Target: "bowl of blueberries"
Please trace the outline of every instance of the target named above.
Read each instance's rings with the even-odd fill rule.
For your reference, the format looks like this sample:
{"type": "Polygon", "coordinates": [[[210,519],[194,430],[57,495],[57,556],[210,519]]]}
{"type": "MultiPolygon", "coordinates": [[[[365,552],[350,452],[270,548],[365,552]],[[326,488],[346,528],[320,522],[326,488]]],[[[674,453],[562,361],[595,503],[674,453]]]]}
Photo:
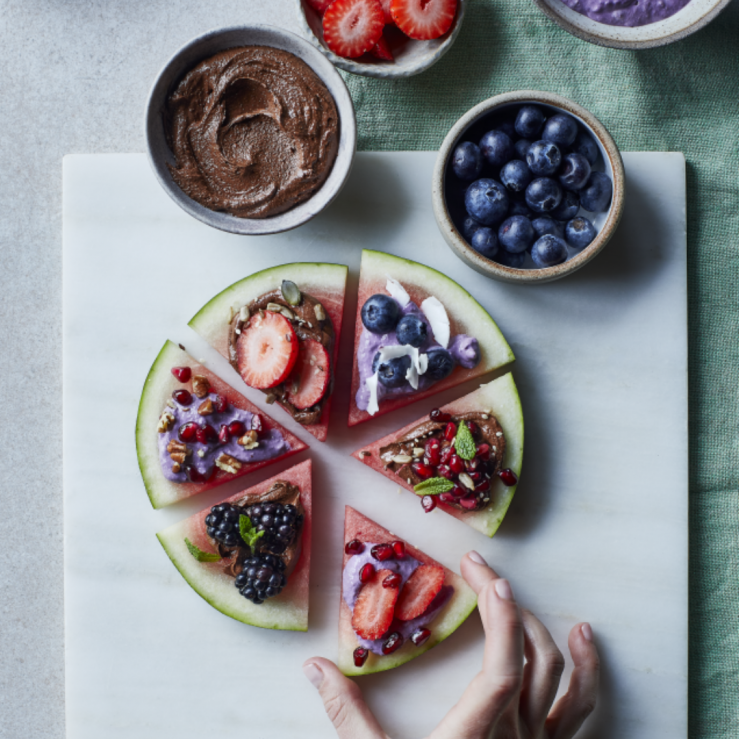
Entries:
{"type": "Polygon", "coordinates": [[[494,96],[471,109],[453,126],[441,146],[434,170],[432,192],[435,217],[443,236],[456,255],[480,273],[499,280],[516,283],[544,283],[564,277],[585,265],[607,245],[621,218],[624,202],[624,173],[622,160],[615,142],[597,118],[576,103],[550,92],[518,91],[494,96]]]}

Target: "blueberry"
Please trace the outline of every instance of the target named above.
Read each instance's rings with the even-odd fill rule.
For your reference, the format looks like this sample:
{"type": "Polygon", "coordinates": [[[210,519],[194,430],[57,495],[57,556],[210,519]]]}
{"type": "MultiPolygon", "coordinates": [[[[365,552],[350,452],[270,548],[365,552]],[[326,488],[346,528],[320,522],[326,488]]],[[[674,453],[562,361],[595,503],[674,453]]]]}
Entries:
{"type": "Polygon", "coordinates": [[[550,178],[543,177],[534,180],[527,188],[525,196],[527,205],[536,213],[549,213],[557,207],[562,199],[562,190],[558,183],[550,178]]]}
{"type": "Polygon", "coordinates": [[[574,143],[571,148],[573,152],[580,154],[585,157],[591,166],[596,164],[599,158],[599,151],[598,146],[593,137],[588,133],[584,131],[579,131],[574,143]]]}
{"type": "Polygon", "coordinates": [[[581,190],[580,197],[582,207],[591,212],[602,212],[607,210],[610,205],[612,193],[612,182],[608,176],[600,172],[591,172],[585,187],[581,190]]]}
{"type": "Polygon", "coordinates": [[[574,142],[578,132],[577,124],[574,119],[569,116],[561,114],[556,114],[546,121],[542,135],[542,139],[546,140],[565,147],[569,147],[574,142]]]}
{"type": "MultiPolygon", "coordinates": [[[[406,355],[385,360],[384,362],[379,362],[379,351],[376,357],[377,363],[376,370],[379,382],[385,387],[389,389],[401,387],[407,384],[406,375],[411,365],[411,361],[410,357],[406,355]]],[[[375,362],[373,362],[373,367],[375,366],[375,362]]]]}
{"type": "Polygon", "coordinates": [[[495,180],[487,178],[483,178],[472,183],[468,188],[465,194],[465,207],[469,215],[483,225],[490,226],[498,223],[506,217],[509,204],[508,194],[504,186],[495,180]]]}
{"type": "Polygon", "coordinates": [[[545,116],[543,111],[538,107],[531,105],[523,105],[519,111],[515,123],[515,129],[519,136],[526,138],[530,138],[537,137],[541,131],[545,121],[545,116]]]}
{"type": "Polygon", "coordinates": [[[480,223],[471,217],[468,216],[464,221],[462,225],[462,232],[465,238],[469,243],[475,231],[481,227],[480,223]]]}
{"type": "Polygon", "coordinates": [[[391,332],[396,326],[401,314],[400,308],[397,302],[391,297],[381,294],[375,294],[369,298],[362,307],[361,312],[362,323],[368,331],[377,334],[385,334],[391,332]]]}
{"type": "Polygon", "coordinates": [[[564,190],[562,199],[559,205],[551,211],[551,216],[555,219],[561,221],[566,221],[575,217],[580,209],[580,199],[578,193],[570,190],[564,190]]]}
{"type": "Polygon", "coordinates": [[[452,169],[455,175],[459,178],[466,181],[471,181],[479,177],[483,163],[482,153],[477,145],[469,141],[465,141],[457,145],[452,156],[452,169]]]}
{"type": "Polygon", "coordinates": [[[506,120],[495,126],[496,130],[504,132],[512,140],[516,138],[516,133],[514,124],[514,120],[506,120]]]}
{"type": "Polygon", "coordinates": [[[578,249],[583,249],[593,241],[597,235],[597,231],[589,219],[582,217],[575,217],[566,224],[565,231],[565,237],[568,244],[574,248],[578,249]]]}
{"type": "Polygon", "coordinates": [[[498,239],[494,230],[488,227],[480,227],[473,235],[470,241],[471,246],[479,253],[486,258],[491,258],[495,256],[498,251],[498,239]]]}
{"type": "Polygon", "coordinates": [[[528,139],[518,139],[514,145],[514,149],[518,158],[525,161],[528,150],[532,142],[528,139]]]}
{"type": "Polygon", "coordinates": [[[523,192],[532,179],[532,173],[526,163],[520,160],[514,159],[504,165],[500,172],[500,177],[501,181],[509,191],[516,193],[523,192]]]}
{"type": "Polygon", "coordinates": [[[505,266],[517,269],[520,269],[523,265],[525,258],[525,253],[511,253],[504,250],[500,250],[496,258],[497,262],[505,266]]]}
{"type": "Polygon", "coordinates": [[[498,240],[505,250],[512,253],[520,253],[526,251],[534,242],[536,235],[530,220],[524,216],[512,216],[505,220],[501,225],[498,231],[498,240]]]}
{"type": "Polygon", "coordinates": [[[396,327],[396,336],[399,343],[403,345],[408,345],[417,348],[423,345],[427,339],[427,327],[424,321],[413,314],[402,316],[396,327]]]}
{"type": "Polygon", "coordinates": [[[428,365],[427,370],[424,376],[435,381],[441,380],[448,376],[453,370],[455,365],[455,361],[450,353],[441,347],[432,347],[428,352],[428,365]]]}
{"type": "Polygon", "coordinates": [[[564,156],[559,174],[559,180],[563,187],[568,190],[580,190],[586,183],[591,171],[591,166],[587,159],[582,154],[576,153],[571,153],[564,156]]]}
{"type": "Polygon", "coordinates": [[[537,237],[540,237],[546,234],[554,235],[563,238],[564,235],[562,226],[549,216],[540,216],[532,220],[532,225],[537,237]]]}
{"type": "Polygon", "coordinates": [[[542,268],[553,266],[566,261],[568,254],[566,244],[562,238],[550,234],[546,234],[538,239],[533,245],[531,253],[532,258],[537,267],[542,268]]]}
{"type": "Polygon", "coordinates": [[[515,152],[511,137],[505,132],[498,130],[492,130],[483,135],[480,141],[480,149],[485,160],[494,167],[500,167],[513,158],[515,152]]]}
{"type": "Polygon", "coordinates": [[[518,200],[510,199],[509,213],[508,211],[509,216],[519,215],[529,217],[533,215],[531,210],[527,205],[524,199],[518,200]]]}
{"type": "Polygon", "coordinates": [[[560,149],[557,145],[551,142],[540,140],[532,144],[529,149],[526,156],[526,163],[534,175],[543,176],[554,174],[560,166],[562,158],[560,149]]]}

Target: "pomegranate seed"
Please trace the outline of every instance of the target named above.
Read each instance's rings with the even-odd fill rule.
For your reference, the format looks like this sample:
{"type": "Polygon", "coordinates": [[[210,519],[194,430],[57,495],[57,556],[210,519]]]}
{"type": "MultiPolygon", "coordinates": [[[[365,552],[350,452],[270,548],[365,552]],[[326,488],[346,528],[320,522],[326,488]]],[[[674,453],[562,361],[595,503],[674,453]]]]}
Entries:
{"type": "Polygon", "coordinates": [[[366,648],[358,647],[353,651],[353,657],[354,663],[356,667],[362,667],[365,663],[368,657],[369,652],[366,648]]]}
{"type": "Polygon", "coordinates": [[[369,581],[374,576],[375,572],[375,568],[371,563],[367,563],[361,568],[359,578],[361,583],[363,584],[369,581]]]}
{"type": "Polygon", "coordinates": [[[400,573],[392,573],[384,578],[382,582],[383,587],[387,589],[394,588],[399,588],[402,580],[400,573]]]}
{"type": "Polygon", "coordinates": [[[450,459],[449,464],[451,471],[455,474],[459,474],[465,471],[465,467],[464,462],[457,454],[453,454],[450,459]]]}
{"type": "Polygon", "coordinates": [[[425,512],[428,513],[432,511],[436,508],[437,503],[435,497],[430,495],[424,495],[421,500],[422,506],[425,512]]]}
{"type": "Polygon", "coordinates": [[[214,429],[210,425],[206,424],[206,425],[202,427],[198,427],[196,431],[196,437],[198,442],[202,444],[207,444],[211,441],[215,441],[218,437],[214,429]]]}
{"type": "Polygon", "coordinates": [[[467,424],[468,427],[473,436],[478,432],[478,426],[472,421],[468,421],[467,424]]]}
{"type": "Polygon", "coordinates": [[[360,554],[364,549],[364,544],[358,540],[354,539],[356,540],[352,540],[345,545],[345,552],[350,555],[360,554]]]}
{"type": "Polygon", "coordinates": [[[481,472],[477,471],[473,471],[468,473],[470,478],[472,479],[473,483],[477,484],[481,482],[483,480],[483,476],[481,472]]]}
{"type": "Polygon", "coordinates": [[[480,459],[485,461],[489,460],[490,456],[490,445],[486,443],[482,443],[476,447],[476,456],[480,459]]]}
{"type": "Polygon", "coordinates": [[[440,502],[447,504],[452,504],[456,502],[456,500],[453,495],[449,492],[445,492],[438,495],[440,502]]]}
{"type": "Polygon", "coordinates": [[[465,463],[465,468],[468,472],[476,470],[480,461],[474,457],[472,460],[465,460],[464,465],[465,463]]]}
{"type": "Polygon", "coordinates": [[[198,483],[203,483],[208,481],[212,478],[215,471],[215,466],[208,472],[204,474],[199,472],[194,466],[186,466],[185,469],[188,478],[191,482],[198,483]]]}
{"type": "Polygon", "coordinates": [[[191,379],[191,368],[186,366],[181,367],[173,367],[171,370],[172,374],[181,382],[186,383],[191,379]]]}
{"type": "Polygon", "coordinates": [[[244,423],[240,421],[234,421],[229,424],[229,431],[232,436],[239,437],[243,436],[245,434],[246,430],[244,423]]]}
{"type": "Polygon", "coordinates": [[[178,435],[179,439],[184,442],[190,442],[196,440],[196,434],[199,427],[195,422],[189,422],[184,424],[179,428],[178,435]]]}
{"type": "Polygon", "coordinates": [[[173,392],[172,396],[176,402],[183,406],[190,406],[193,400],[192,396],[190,392],[184,389],[178,389],[173,392]]]}
{"type": "Polygon", "coordinates": [[[445,464],[440,464],[437,468],[437,475],[444,478],[449,479],[453,478],[453,474],[449,466],[445,464]]]}
{"type": "Polygon", "coordinates": [[[389,544],[378,544],[371,548],[371,553],[374,558],[380,561],[385,561],[393,557],[393,547],[389,544]]]}
{"type": "Polygon", "coordinates": [[[429,413],[430,420],[438,422],[445,423],[451,420],[451,414],[443,412],[440,409],[436,408],[429,413]]]}
{"type": "Polygon", "coordinates": [[[438,439],[432,438],[425,443],[425,456],[430,464],[433,466],[437,466],[441,460],[441,445],[438,439]]]}
{"type": "Polygon", "coordinates": [[[456,435],[457,429],[455,422],[449,422],[446,426],[444,432],[444,438],[449,441],[453,441],[456,435]]]}
{"type": "Polygon", "coordinates": [[[519,481],[516,475],[511,469],[507,468],[499,471],[498,475],[505,485],[510,487],[514,485],[519,481]]]}
{"type": "Polygon", "coordinates": [[[483,493],[489,490],[491,484],[489,479],[485,478],[475,486],[474,491],[476,494],[483,493]]]}
{"type": "Polygon", "coordinates": [[[418,462],[416,462],[411,465],[412,469],[417,475],[423,479],[427,479],[433,476],[434,473],[432,467],[428,465],[418,462]]]}
{"type": "Polygon", "coordinates": [[[440,458],[440,463],[444,464],[448,464],[451,458],[454,453],[454,449],[451,445],[444,448],[441,453],[440,458]]]}
{"type": "Polygon", "coordinates": [[[470,494],[459,499],[459,504],[462,505],[465,509],[472,510],[476,508],[478,504],[477,498],[474,494],[470,494]]]}
{"type": "Polygon", "coordinates": [[[217,412],[222,413],[226,412],[228,408],[228,402],[226,398],[220,394],[216,394],[214,400],[214,405],[217,412]]]}
{"type": "Polygon", "coordinates": [[[431,635],[431,631],[429,629],[421,627],[412,634],[410,638],[413,644],[417,646],[421,646],[423,644],[428,640],[431,635]]]}
{"type": "Polygon", "coordinates": [[[230,441],[231,435],[228,426],[224,424],[225,425],[221,425],[220,430],[218,436],[220,443],[226,444],[230,441]]]}
{"type": "Polygon", "coordinates": [[[392,653],[401,647],[403,643],[403,639],[399,632],[393,632],[385,641],[382,646],[382,651],[384,655],[388,655],[392,653]]]}
{"type": "Polygon", "coordinates": [[[405,542],[398,540],[392,542],[392,548],[396,558],[403,558],[406,552],[405,547],[405,542]]]}
{"type": "Polygon", "coordinates": [[[252,419],[251,428],[259,433],[263,432],[263,424],[261,416],[258,414],[253,414],[252,419]]]}
{"type": "Polygon", "coordinates": [[[465,488],[458,484],[455,485],[451,492],[454,498],[459,498],[467,494],[469,491],[465,488]]]}

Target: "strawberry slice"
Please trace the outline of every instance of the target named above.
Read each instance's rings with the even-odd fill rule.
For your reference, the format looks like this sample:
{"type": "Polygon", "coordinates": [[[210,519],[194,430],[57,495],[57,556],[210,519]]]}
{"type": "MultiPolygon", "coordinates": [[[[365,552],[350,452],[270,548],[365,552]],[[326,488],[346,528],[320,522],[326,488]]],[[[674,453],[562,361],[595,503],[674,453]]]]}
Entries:
{"type": "Polygon", "coordinates": [[[237,341],[237,366],[240,374],[246,384],[257,389],[266,389],[276,386],[286,379],[295,365],[299,351],[299,341],[289,320],[281,314],[270,311],[265,311],[253,317],[247,328],[243,329],[237,341]]]}
{"type": "Polygon", "coordinates": [[[391,10],[391,6],[392,0],[379,0],[383,10],[386,25],[394,24],[394,20],[392,16],[391,10]]]}
{"type": "Polygon", "coordinates": [[[395,616],[402,621],[409,621],[423,614],[439,592],[445,579],[445,573],[443,567],[431,565],[420,565],[407,580],[399,596],[395,612],[395,616]]]}
{"type": "Polygon", "coordinates": [[[307,4],[317,12],[322,16],[334,0],[306,0],[307,4]]]}
{"type": "Polygon", "coordinates": [[[384,35],[383,34],[377,44],[371,49],[369,53],[379,59],[387,61],[394,61],[394,57],[384,35]]]}
{"type": "Polygon", "coordinates": [[[287,382],[287,400],[298,409],[306,409],[316,404],[326,394],[330,380],[330,359],[327,351],[320,342],[313,340],[305,340],[300,342],[299,356],[292,373],[287,382]]]}
{"type": "Polygon", "coordinates": [[[454,20],[457,8],[457,0],[392,0],[391,5],[392,16],[397,26],[410,38],[420,40],[430,40],[440,37],[450,29],[454,20]]]}
{"type": "Polygon", "coordinates": [[[329,49],[341,57],[356,58],[373,48],[380,38],[385,24],[383,10],[378,0],[334,0],[325,12],[323,19],[323,27],[324,39],[329,49]]]}
{"type": "Polygon", "coordinates": [[[373,578],[363,585],[356,602],[352,617],[352,627],[361,638],[373,640],[378,639],[386,633],[392,624],[395,607],[399,592],[397,587],[383,587],[383,580],[394,573],[389,570],[379,570],[373,578]]]}

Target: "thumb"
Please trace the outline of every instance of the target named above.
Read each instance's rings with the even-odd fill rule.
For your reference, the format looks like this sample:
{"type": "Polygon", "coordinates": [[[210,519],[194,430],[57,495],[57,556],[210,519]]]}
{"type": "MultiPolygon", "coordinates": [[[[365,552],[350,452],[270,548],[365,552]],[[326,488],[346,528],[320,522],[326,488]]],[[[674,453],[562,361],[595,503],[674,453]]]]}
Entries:
{"type": "Polygon", "coordinates": [[[357,684],[343,675],[331,661],[318,657],[307,660],[302,667],[307,678],[318,690],[329,718],[333,724],[340,739],[388,739],[386,735],[365,702],[357,684]]]}

